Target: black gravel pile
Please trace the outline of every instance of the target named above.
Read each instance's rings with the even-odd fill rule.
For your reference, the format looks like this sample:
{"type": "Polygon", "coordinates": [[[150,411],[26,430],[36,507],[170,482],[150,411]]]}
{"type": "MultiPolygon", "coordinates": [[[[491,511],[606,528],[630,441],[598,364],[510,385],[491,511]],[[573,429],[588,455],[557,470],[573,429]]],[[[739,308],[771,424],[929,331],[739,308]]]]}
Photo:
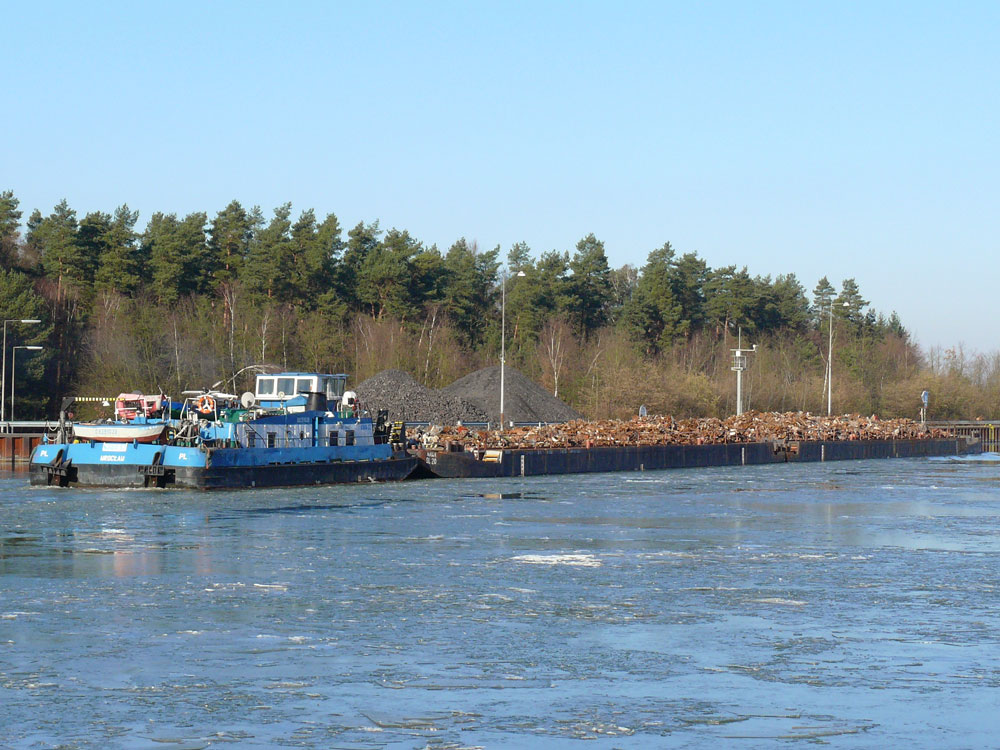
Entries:
{"type": "MultiPolygon", "coordinates": [[[[563,422],[582,418],[581,414],[551,394],[533,381],[511,367],[505,367],[505,420],[517,422],[563,422]]],[[[441,389],[441,393],[456,399],[472,403],[488,415],[491,422],[499,423],[500,369],[498,365],[474,372],[441,389]]]]}
{"type": "Polygon", "coordinates": [[[354,387],[364,407],[374,414],[377,410],[384,409],[389,411],[389,417],[391,421],[429,422],[433,424],[452,425],[459,421],[466,422],[488,422],[487,414],[475,404],[454,396],[425,387],[406,372],[392,369],[380,372],[354,387]]]}

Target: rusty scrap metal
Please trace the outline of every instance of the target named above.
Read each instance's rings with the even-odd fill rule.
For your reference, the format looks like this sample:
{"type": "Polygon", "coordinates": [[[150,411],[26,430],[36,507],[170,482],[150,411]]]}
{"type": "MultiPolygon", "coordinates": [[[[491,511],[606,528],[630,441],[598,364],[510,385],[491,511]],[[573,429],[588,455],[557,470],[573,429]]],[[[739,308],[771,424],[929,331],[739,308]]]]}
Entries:
{"type": "Polygon", "coordinates": [[[435,437],[438,444],[448,443],[469,450],[485,450],[506,448],[533,449],[616,446],[689,445],[760,442],[829,441],[923,439],[946,437],[944,430],[927,427],[908,419],[880,419],[876,416],[845,415],[833,417],[818,416],[807,412],[765,413],[752,411],[725,419],[711,418],[675,419],[669,416],[634,417],[628,420],[579,420],[558,424],[487,431],[479,431],[463,427],[443,427],[435,437]]]}

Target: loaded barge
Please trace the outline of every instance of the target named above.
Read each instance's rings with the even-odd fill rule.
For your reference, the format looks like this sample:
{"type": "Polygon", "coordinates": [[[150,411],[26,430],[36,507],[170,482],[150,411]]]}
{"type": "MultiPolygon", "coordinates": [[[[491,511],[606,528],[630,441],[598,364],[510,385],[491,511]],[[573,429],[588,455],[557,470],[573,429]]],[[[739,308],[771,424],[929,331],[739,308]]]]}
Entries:
{"type": "Polygon", "coordinates": [[[286,373],[256,375],[255,390],[239,396],[218,391],[189,391],[181,403],[161,395],[123,394],[115,401],[115,419],[77,424],[66,419],[71,398],[63,404],[58,433],[35,448],[30,460],[30,482],[37,486],[244,488],[403,480],[422,478],[487,478],[864,459],[940,456],[982,453],[982,443],[975,438],[948,436],[904,420],[881,422],[875,417],[820,423],[808,414],[743,416],[739,422],[706,419],[677,422],[670,418],[643,418],[624,423],[578,422],[489,433],[471,433],[466,427],[438,428],[421,441],[408,440],[404,423],[390,424],[383,410],[373,419],[346,385],[346,374],[286,373]]]}

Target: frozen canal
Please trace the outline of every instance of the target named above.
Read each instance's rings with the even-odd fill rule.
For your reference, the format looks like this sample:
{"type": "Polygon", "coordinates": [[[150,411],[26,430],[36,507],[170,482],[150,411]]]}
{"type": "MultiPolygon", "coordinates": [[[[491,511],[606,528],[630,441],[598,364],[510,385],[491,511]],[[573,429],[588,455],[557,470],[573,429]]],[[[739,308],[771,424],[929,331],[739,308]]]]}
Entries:
{"type": "Polygon", "coordinates": [[[29,490],[25,474],[0,475],[0,748],[479,747],[769,747],[821,742],[837,747],[965,748],[996,745],[1000,723],[1000,463],[915,459],[521,479],[460,481],[236,492],[29,490]]]}

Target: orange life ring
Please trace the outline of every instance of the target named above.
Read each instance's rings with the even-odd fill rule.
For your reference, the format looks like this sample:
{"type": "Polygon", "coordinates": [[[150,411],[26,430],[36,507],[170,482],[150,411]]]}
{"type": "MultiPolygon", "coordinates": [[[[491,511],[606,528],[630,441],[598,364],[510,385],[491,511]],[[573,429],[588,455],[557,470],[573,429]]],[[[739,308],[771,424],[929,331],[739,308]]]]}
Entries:
{"type": "Polygon", "coordinates": [[[199,413],[207,415],[215,413],[216,405],[215,399],[208,395],[203,395],[197,399],[196,408],[199,413]]]}

